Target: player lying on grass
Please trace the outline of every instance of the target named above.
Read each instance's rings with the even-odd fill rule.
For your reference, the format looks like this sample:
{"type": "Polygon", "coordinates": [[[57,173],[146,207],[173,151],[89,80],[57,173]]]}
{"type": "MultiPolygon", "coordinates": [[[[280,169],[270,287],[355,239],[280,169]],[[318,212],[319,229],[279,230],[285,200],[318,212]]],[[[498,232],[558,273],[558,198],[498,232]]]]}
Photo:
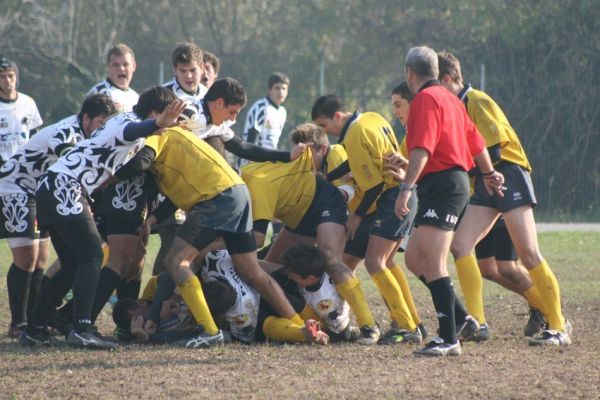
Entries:
{"type": "MultiPolygon", "coordinates": [[[[267,340],[291,343],[305,343],[328,344],[329,336],[319,329],[319,323],[312,319],[307,319],[302,326],[284,318],[278,317],[273,308],[263,301],[257,291],[240,278],[235,269],[230,255],[225,249],[208,253],[202,258],[201,269],[197,273],[201,280],[206,301],[213,317],[219,328],[229,333],[233,341],[247,343],[263,342],[267,340]]],[[[151,304],[158,281],[165,275],[153,278],[149,283],[141,300],[120,300],[113,309],[113,319],[121,332],[129,333],[139,341],[146,342],[177,345],[190,348],[207,347],[212,344],[204,342],[199,334],[203,330],[194,320],[184,301],[177,293],[156,307],[151,304]],[[156,332],[150,333],[143,328],[144,322],[149,319],[158,321],[156,332]]],[[[301,297],[286,293],[291,303],[299,310],[303,310],[304,304],[301,297]]]]}

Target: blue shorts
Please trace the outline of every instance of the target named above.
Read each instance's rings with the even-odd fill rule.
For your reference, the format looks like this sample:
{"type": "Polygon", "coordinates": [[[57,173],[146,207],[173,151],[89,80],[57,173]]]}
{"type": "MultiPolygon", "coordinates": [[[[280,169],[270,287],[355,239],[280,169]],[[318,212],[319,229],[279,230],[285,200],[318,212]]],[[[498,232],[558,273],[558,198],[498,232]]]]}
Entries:
{"type": "Polygon", "coordinates": [[[506,212],[524,205],[536,206],[537,202],[534,191],[530,173],[519,165],[504,161],[496,165],[496,170],[504,175],[506,190],[503,191],[504,197],[500,197],[495,193],[490,196],[485,189],[483,182],[483,176],[478,176],[475,181],[474,193],[469,202],[472,205],[488,207],[496,209],[501,212],[506,212]]]}

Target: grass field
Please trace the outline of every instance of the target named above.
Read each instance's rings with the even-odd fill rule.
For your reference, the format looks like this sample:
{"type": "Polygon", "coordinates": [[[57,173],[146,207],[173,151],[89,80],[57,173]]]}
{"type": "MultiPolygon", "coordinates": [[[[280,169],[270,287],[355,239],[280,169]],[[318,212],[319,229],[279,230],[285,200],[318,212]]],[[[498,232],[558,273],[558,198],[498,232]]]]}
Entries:
{"type": "MultiPolygon", "coordinates": [[[[115,352],[80,351],[64,347],[33,350],[19,346],[5,335],[9,322],[5,277],[10,260],[6,243],[0,243],[0,342],[0,398],[100,398],[104,399],[123,398],[309,398],[313,399],[344,398],[470,399],[475,398],[509,399],[600,398],[600,338],[598,320],[600,313],[600,232],[570,232],[566,233],[544,233],[540,235],[541,249],[561,283],[564,312],[574,325],[573,345],[568,348],[530,348],[521,333],[527,318],[526,304],[522,299],[488,282],[484,285],[486,313],[493,337],[488,343],[464,345],[462,357],[443,359],[422,359],[411,356],[414,346],[376,346],[340,345],[324,347],[292,345],[228,346],[207,350],[189,350],[158,347],[122,346],[115,352]]],[[[429,293],[421,283],[411,277],[413,293],[422,318],[431,332],[436,330],[435,316],[429,293]]],[[[367,295],[377,319],[384,329],[390,324],[384,305],[361,266],[360,272],[367,295]]],[[[100,318],[100,331],[109,332],[112,326],[107,308],[100,318]]],[[[156,249],[156,242],[151,241],[146,265],[151,265],[156,249]]]]}

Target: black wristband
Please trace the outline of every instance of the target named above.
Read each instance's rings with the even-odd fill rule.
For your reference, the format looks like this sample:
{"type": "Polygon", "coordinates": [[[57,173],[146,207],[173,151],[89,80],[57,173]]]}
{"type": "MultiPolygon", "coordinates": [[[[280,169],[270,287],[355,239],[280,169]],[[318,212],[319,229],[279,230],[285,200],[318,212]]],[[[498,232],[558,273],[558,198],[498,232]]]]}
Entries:
{"type": "Polygon", "coordinates": [[[482,171],[482,176],[491,176],[496,172],[495,169],[491,169],[493,170],[487,173],[483,173],[482,171]]]}

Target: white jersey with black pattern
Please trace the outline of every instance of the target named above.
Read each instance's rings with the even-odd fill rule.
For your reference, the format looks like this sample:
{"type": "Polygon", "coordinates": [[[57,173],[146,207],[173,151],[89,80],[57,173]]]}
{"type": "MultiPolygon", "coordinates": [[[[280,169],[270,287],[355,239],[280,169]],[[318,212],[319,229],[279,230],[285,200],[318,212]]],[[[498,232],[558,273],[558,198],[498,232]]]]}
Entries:
{"type": "Polygon", "coordinates": [[[59,158],[60,154],[57,154],[61,145],[78,143],[84,139],[84,134],[77,115],[73,115],[46,127],[35,134],[31,139],[0,167],[0,195],[5,195],[13,193],[25,193],[31,195],[35,193],[37,181],[47,168],[59,158]]]}
{"type": "Polygon", "coordinates": [[[90,89],[86,96],[94,94],[106,94],[110,96],[115,104],[118,111],[122,113],[133,111],[133,107],[137,104],[139,97],[138,93],[131,88],[126,89],[122,89],[112,83],[110,79],[107,79],[99,83],[90,89]]]}
{"type": "Polygon", "coordinates": [[[226,142],[232,139],[236,135],[231,128],[235,121],[226,120],[219,125],[213,124],[206,104],[202,101],[199,105],[188,102],[188,106],[184,112],[185,118],[182,127],[193,132],[198,137],[205,140],[210,137],[219,136],[226,142]]]}
{"type": "Polygon", "coordinates": [[[201,100],[203,99],[205,95],[208,90],[204,85],[200,84],[196,93],[190,93],[183,89],[174,77],[173,79],[163,84],[163,88],[164,87],[172,91],[181,99],[185,100],[194,104],[199,105],[201,100]]]}
{"type": "Polygon", "coordinates": [[[241,279],[235,270],[231,257],[226,250],[218,250],[210,253],[206,256],[202,266],[201,277],[206,282],[221,280],[226,282],[234,289],[237,294],[237,298],[236,302],[226,313],[225,317],[229,324],[232,336],[244,342],[249,343],[254,342],[257,325],[260,302],[260,295],[256,290],[241,279]]]}
{"type": "Polygon", "coordinates": [[[2,160],[7,160],[30,139],[30,131],[41,126],[43,122],[36,104],[34,100],[29,96],[19,92],[15,101],[0,100],[0,156],[2,160]]]}
{"type": "Polygon", "coordinates": [[[88,194],[90,194],[112,176],[138,152],[144,146],[145,138],[140,138],[128,142],[124,137],[124,129],[129,123],[141,121],[134,113],[124,113],[112,117],[101,127],[96,130],[91,138],[79,142],[66,154],[58,159],[48,170],[75,178],[80,182],[88,194]]]}
{"type": "Polygon", "coordinates": [[[277,106],[268,99],[268,96],[255,102],[248,111],[243,132],[243,139],[247,141],[251,129],[256,130],[256,139],[255,144],[267,148],[274,150],[278,148],[278,143],[284,128],[287,116],[287,110],[282,106],[277,106]]]}
{"type": "Polygon", "coordinates": [[[317,288],[306,288],[300,287],[300,292],[308,304],[317,314],[329,330],[335,333],[341,333],[348,325],[350,321],[349,315],[350,309],[348,304],[338,293],[333,281],[327,273],[324,273],[317,288]]]}

